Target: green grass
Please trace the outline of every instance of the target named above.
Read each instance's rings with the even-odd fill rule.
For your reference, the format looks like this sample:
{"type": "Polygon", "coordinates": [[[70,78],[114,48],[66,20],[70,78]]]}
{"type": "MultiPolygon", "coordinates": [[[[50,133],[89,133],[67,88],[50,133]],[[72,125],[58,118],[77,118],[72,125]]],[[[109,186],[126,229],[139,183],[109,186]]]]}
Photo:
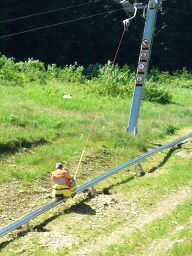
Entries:
{"type": "Polygon", "coordinates": [[[119,255],[134,254],[138,254],[142,253],[144,255],[148,255],[147,252],[150,247],[151,243],[154,242],[154,246],[153,251],[155,248],[162,239],[169,239],[172,246],[166,252],[166,248],[161,247],[161,250],[165,249],[164,255],[178,256],[183,255],[191,255],[192,243],[192,238],[190,218],[192,213],[192,205],[190,200],[184,204],[177,207],[175,211],[168,216],[162,219],[154,221],[140,230],[136,230],[129,236],[124,235],[124,243],[120,245],[118,244],[114,244],[109,247],[108,252],[98,254],[101,256],[112,256],[119,255]],[[171,243],[171,241],[177,241],[183,239],[184,237],[184,241],[179,243],[171,243]],[[179,231],[177,228],[183,226],[184,226],[184,230],[179,231]]]}
{"type": "MultiPolygon", "coordinates": [[[[15,87],[1,86],[1,101],[0,106],[1,110],[0,123],[0,145],[2,162],[1,169],[1,179],[4,181],[12,178],[37,179],[42,177],[53,168],[55,162],[59,161],[63,161],[73,169],[77,163],[78,158],[85,144],[86,138],[95,114],[97,114],[97,118],[87,150],[87,156],[92,152],[98,153],[103,148],[110,152],[113,161],[107,164],[111,167],[134,157],[145,151],[147,147],[150,147],[150,143],[159,140],[168,135],[191,125],[192,116],[192,112],[190,104],[190,90],[182,88],[178,90],[171,88],[174,104],[164,105],[147,102],[143,102],[139,123],[139,131],[141,139],[135,139],[131,136],[126,136],[125,132],[131,100],[130,99],[103,97],[100,107],[98,98],[92,94],[87,94],[84,89],[76,85],[68,85],[60,83],[55,84],[51,83],[45,86],[35,85],[30,85],[23,87],[15,87]],[[73,99],[63,99],[63,95],[70,93],[73,95],[73,99]],[[8,163],[3,159],[9,159],[8,163]],[[17,153],[12,157],[13,152],[17,153]]],[[[101,166],[101,170],[105,166],[101,166]]]]}
{"type": "MultiPolygon", "coordinates": [[[[26,64],[20,63],[16,66],[10,61],[0,70],[0,74],[3,79],[0,85],[0,107],[1,111],[0,120],[0,184],[7,187],[12,186],[16,189],[14,199],[8,198],[7,205],[11,205],[7,213],[10,219],[16,217],[11,209],[16,204],[19,208],[23,201],[26,193],[27,200],[35,201],[39,188],[52,186],[48,180],[56,162],[63,161],[73,173],[85,144],[89,130],[95,115],[98,115],[87,147],[83,164],[78,175],[78,185],[113,167],[123,163],[157,146],[158,143],[164,143],[191,131],[192,118],[191,97],[191,74],[186,71],[171,76],[167,73],[151,72],[148,89],[156,83],[153,91],[148,94],[148,100],[143,101],[139,121],[139,136],[126,135],[125,131],[131,104],[131,93],[133,88],[134,74],[130,72],[126,73],[126,67],[121,70],[117,68],[106,85],[106,80],[109,74],[105,70],[108,66],[100,67],[100,73],[97,78],[86,78],[82,73],[83,69],[72,66],[61,69],[54,67],[46,69],[38,62],[26,64]],[[163,100],[171,94],[171,101],[167,104],[159,104],[158,97],[163,95],[163,100]],[[63,95],[71,93],[73,99],[63,99],[63,95]],[[19,183],[24,192],[20,193],[15,181],[19,183]],[[24,71],[18,71],[18,67],[24,71]]],[[[138,172],[134,166],[108,179],[97,185],[98,190],[108,189],[117,202],[112,208],[100,208],[99,201],[102,195],[98,196],[95,203],[94,199],[81,202],[82,198],[76,199],[79,204],[70,203],[54,210],[57,218],[47,222],[46,227],[78,238],[79,244],[72,247],[59,250],[56,255],[70,254],[84,246],[91,240],[108,236],[119,227],[119,230],[126,223],[130,226],[136,219],[137,215],[129,211],[132,204],[136,204],[139,214],[152,211],[165,198],[188,184],[192,177],[191,171],[192,167],[191,159],[177,155],[181,151],[187,155],[190,151],[190,143],[187,149],[184,144],[182,149],[166,150],[144,161],[142,166],[146,173],[155,170],[155,172],[140,178],[134,178],[131,172],[138,172]],[[85,207],[95,209],[97,215],[77,212],[85,207]]],[[[112,245],[102,255],[126,255],[127,253],[138,254],[146,250],[150,243],[167,238],[171,240],[185,239],[183,243],[175,243],[165,255],[190,255],[191,243],[191,226],[187,223],[191,213],[191,202],[186,202],[169,215],[160,220],[156,220],[141,230],[135,230],[132,236],[124,237],[125,243],[112,245]],[[186,229],[180,232],[178,236],[173,232],[177,225],[187,225],[186,229]]],[[[28,252],[23,252],[24,255],[52,255],[49,249],[42,246],[36,233],[27,242],[20,236],[3,249],[2,255],[16,255],[22,247],[28,245],[28,252]]],[[[49,211],[34,221],[37,225],[50,217],[49,211]]],[[[3,199],[10,195],[1,195],[3,199]]]]}

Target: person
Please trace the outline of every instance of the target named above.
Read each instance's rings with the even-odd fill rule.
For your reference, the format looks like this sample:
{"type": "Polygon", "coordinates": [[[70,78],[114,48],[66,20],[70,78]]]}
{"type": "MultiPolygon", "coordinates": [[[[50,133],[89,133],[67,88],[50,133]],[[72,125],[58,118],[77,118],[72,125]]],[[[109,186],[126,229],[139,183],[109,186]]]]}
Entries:
{"type": "Polygon", "coordinates": [[[76,182],[74,178],[70,176],[67,169],[66,169],[62,163],[57,163],[55,166],[56,170],[53,172],[52,173],[51,180],[53,184],[52,197],[70,197],[71,195],[75,193],[76,187],[76,182]]]}

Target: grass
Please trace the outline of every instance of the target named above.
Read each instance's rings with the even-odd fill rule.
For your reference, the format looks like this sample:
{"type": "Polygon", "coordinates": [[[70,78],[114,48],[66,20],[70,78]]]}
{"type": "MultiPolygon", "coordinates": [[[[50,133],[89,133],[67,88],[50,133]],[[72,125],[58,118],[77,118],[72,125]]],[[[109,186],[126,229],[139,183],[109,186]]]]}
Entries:
{"type": "MultiPolygon", "coordinates": [[[[167,73],[161,74],[153,71],[150,76],[150,85],[164,86],[171,97],[169,104],[157,104],[160,90],[149,95],[154,99],[143,101],[139,121],[139,137],[134,137],[125,133],[131,102],[130,94],[123,94],[133,90],[131,88],[125,89],[125,84],[133,78],[134,74],[129,73],[127,79],[124,71],[116,70],[117,77],[111,77],[112,87],[109,87],[107,93],[101,97],[100,92],[106,78],[105,72],[101,69],[101,74],[97,78],[88,79],[82,75],[82,69],[78,69],[76,74],[73,66],[62,70],[53,68],[47,71],[41,67],[31,82],[32,73],[30,67],[26,77],[14,67],[13,71],[3,70],[9,79],[13,75],[12,83],[5,79],[0,85],[0,93],[1,97],[0,106],[1,110],[0,121],[0,168],[1,198],[3,207],[0,211],[6,211],[7,217],[2,219],[2,223],[8,223],[8,219],[12,220],[34,208],[46,203],[42,197],[51,185],[48,180],[56,162],[63,161],[73,173],[85,144],[89,130],[95,115],[98,115],[87,148],[83,164],[78,175],[79,185],[101,173],[147,151],[148,150],[191,131],[192,112],[191,103],[191,74],[186,71],[171,76],[167,73]],[[111,93],[116,80],[119,86],[118,90],[122,91],[121,97],[111,93]],[[64,94],[72,94],[72,99],[63,99],[64,94]],[[181,84],[177,84],[180,75],[181,84]],[[9,186],[15,191],[10,191],[9,186]]],[[[51,232],[55,231],[62,234],[69,234],[78,239],[78,243],[68,248],[60,241],[61,245],[57,250],[56,255],[69,255],[73,252],[89,245],[89,241],[96,243],[101,239],[105,239],[125,225],[132,225],[138,217],[157,208],[158,203],[185,186],[189,186],[192,165],[190,154],[190,142],[180,148],[176,148],[159,153],[143,162],[142,166],[148,175],[137,179],[133,173],[139,174],[137,169],[133,167],[108,179],[97,185],[98,191],[109,190],[110,195],[101,195],[89,200],[85,195],[51,211],[46,213],[34,221],[34,225],[45,227],[51,232]],[[115,204],[104,206],[111,198],[115,200],[115,204]],[[182,153],[183,157],[177,154],[182,153]]],[[[143,251],[147,253],[148,245],[166,240],[174,241],[184,239],[184,243],[174,243],[165,255],[188,255],[191,248],[191,227],[188,221],[191,213],[191,205],[189,201],[184,203],[168,215],[159,220],[155,220],[141,230],[135,230],[132,237],[128,235],[123,237],[123,243],[114,244],[100,255],[124,255],[128,253],[139,254],[143,251]],[[173,231],[179,224],[187,227],[177,235],[173,231]]],[[[3,248],[0,255],[15,255],[19,253],[26,255],[54,255],[49,247],[42,245],[43,232],[35,232],[26,237],[16,236],[3,248]]],[[[24,68],[20,62],[20,68],[24,68]]]]}
{"type": "Polygon", "coordinates": [[[3,160],[6,156],[9,160],[9,165],[4,159],[1,168],[1,179],[4,181],[15,177],[27,179],[41,178],[53,167],[55,162],[59,161],[63,161],[74,169],[81,151],[85,144],[87,134],[96,112],[98,116],[87,151],[88,156],[92,151],[97,152],[104,148],[111,153],[113,160],[112,166],[116,165],[137,155],[146,150],[150,142],[161,139],[170,133],[188,126],[191,124],[192,111],[190,105],[189,90],[183,88],[178,90],[172,89],[173,98],[174,104],[164,105],[147,102],[143,103],[139,124],[139,132],[142,139],[135,140],[132,136],[125,136],[126,122],[129,113],[130,99],[103,97],[101,106],[98,106],[98,101],[97,97],[87,94],[83,89],[76,85],[71,86],[67,85],[51,83],[45,87],[37,85],[35,86],[15,87],[1,86],[1,96],[2,100],[0,106],[2,110],[2,114],[0,117],[1,126],[0,140],[1,156],[3,160]],[[70,93],[73,95],[73,99],[62,99],[63,95],[70,93]],[[11,153],[16,152],[13,158],[11,153]],[[150,128],[150,134],[147,132],[150,128]],[[28,150],[33,147],[32,151],[28,150]]]}
{"type": "Polygon", "coordinates": [[[155,252],[158,245],[161,241],[163,241],[162,245],[159,251],[156,251],[157,255],[169,255],[175,256],[180,255],[191,255],[192,244],[191,235],[191,227],[190,218],[192,213],[191,202],[190,200],[184,204],[177,207],[175,211],[168,216],[162,219],[154,221],[148,225],[146,225],[144,229],[140,230],[136,230],[128,237],[124,236],[124,243],[120,245],[118,244],[114,244],[110,246],[108,252],[98,254],[101,256],[112,256],[117,255],[136,254],[149,255],[148,248],[153,244],[154,248],[151,249],[155,252]],[[166,239],[170,239],[168,248],[164,248],[166,239]],[[181,226],[181,231],[178,230],[181,226]],[[171,248],[169,248],[171,244],[171,248]],[[162,253],[165,250],[163,254],[162,253]]]}

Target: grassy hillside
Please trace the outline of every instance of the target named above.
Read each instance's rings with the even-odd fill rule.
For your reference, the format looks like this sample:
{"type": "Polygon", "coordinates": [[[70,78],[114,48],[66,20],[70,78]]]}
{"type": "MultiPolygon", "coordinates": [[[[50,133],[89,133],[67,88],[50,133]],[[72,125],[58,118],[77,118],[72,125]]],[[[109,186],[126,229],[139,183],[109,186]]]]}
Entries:
{"type": "MultiPolygon", "coordinates": [[[[112,71],[110,65],[103,67],[90,67],[86,70],[81,67],[71,66],[61,69],[54,66],[45,69],[42,63],[33,61],[15,64],[13,60],[2,57],[1,62],[0,76],[1,80],[0,89],[1,100],[0,105],[1,110],[0,121],[0,167],[1,197],[2,205],[0,209],[1,217],[1,227],[13,220],[48,201],[45,196],[50,190],[51,185],[49,181],[50,174],[54,169],[54,163],[63,161],[69,168],[73,174],[82,150],[85,146],[88,133],[95,116],[97,117],[81,168],[78,175],[78,185],[112,167],[116,166],[158,145],[171,140],[192,130],[191,83],[191,74],[185,71],[172,75],[165,73],[161,74],[155,70],[151,72],[149,82],[146,88],[139,121],[139,137],[127,136],[125,132],[131,103],[131,95],[133,87],[134,73],[117,67],[112,71]],[[66,94],[71,94],[73,98],[62,98],[66,94]]],[[[170,253],[161,255],[188,255],[192,245],[190,229],[190,181],[192,177],[191,145],[190,141],[179,148],[168,150],[143,162],[142,167],[147,175],[139,179],[139,168],[133,167],[101,183],[97,187],[101,192],[96,198],[90,199],[84,195],[40,217],[33,222],[38,232],[32,232],[24,237],[16,231],[3,239],[0,246],[2,250],[1,255],[14,255],[19,252],[23,255],[56,255],[51,251],[57,251],[57,255],[72,255],[72,251],[79,255],[83,255],[82,249],[89,255],[97,255],[89,244],[98,244],[98,254],[105,255],[124,255],[128,253],[136,255],[144,251],[147,256],[148,244],[157,241],[166,242],[170,253]],[[164,201],[170,206],[170,212],[164,212],[158,216],[158,208],[165,208],[164,201]],[[178,233],[171,232],[181,226],[185,226],[178,238],[178,233]],[[151,214],[152,218],[148,222],[144,219],[151,214]],[[109,243],[103,244],[107,236],[110,238],[109,243]],[[180,239],[184,241],[178,244],[173,241],[180,239]],[[108,192],[108,196],[102,193],[104,188],[108,192]],[[131,226],[133,230],[127,230],[124,226],[131,226]],[[138,220],[144,218],[140,227],[138,220]],[[116,243],[113,235],[118,238],[116,243]],[[175,201],[179,203],[171,205],[175,201]]]]}

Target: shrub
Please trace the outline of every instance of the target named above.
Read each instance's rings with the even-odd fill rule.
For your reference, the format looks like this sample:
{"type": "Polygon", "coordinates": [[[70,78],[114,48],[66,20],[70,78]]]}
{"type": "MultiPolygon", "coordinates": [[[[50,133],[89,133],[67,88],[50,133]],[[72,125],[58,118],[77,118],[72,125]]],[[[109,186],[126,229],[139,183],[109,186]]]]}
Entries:
{"type": "Polygon", "coordinates": [[[51,79],[55,79],[69,83],[84,83],[85,77],[83,74],[84,69],[82,66],[78,66],[76,62],[74,65],[65,66],[64,68],[60,68],[55,65],[48,65],[47,70],[44,64],[38,60],[28,59],[28,61],[21,62],[15,62],[15,58],[8,58],[4,56],[0,56],[0,78],[1,82],[5,85],[16,86],[23,86],[28,83],[32,83],[34,82],[40,84],[45,84],[51,79]]]}
{"type": "Polygon", "coordinates": [[[144,100],[151,101],[149,102],[154,102],[162,104],[166,104],[171,102],[172,98],[172,96],[168,90],[163,86],[159,84],[155,83],[147,83],[144,90],[144,100]]]}
{"type": "Polygon", "coordinates": [[[33,82],[37,82],[42,84],[45,83],[46,77],[46,71],[44,63],[43,63],[38,60],[28,59],[28,61],[15,63],[15,65],[17,69],[18,73],[23,74],[24,80],[23,82],[27,82],[29,83],[33,82]]]}
{"type": "Polygon", "coordinates": [[[84,68],[82,66],[78,66],[76,62],[74,65],[68,65],[65,67],[61,69],[59,77],[60,80],[63,81],[70,83],[84,83],[85,79],[85,76],[83,74],[84,68]]]}
{"type": "Polygon", "coordinates": [[[115,68],[110,62],[104,66],[100,66],[99,68],[97,77],[92,78],[92,79],[87,81],[86,84],[86,88],[89,92],[93,92],[100,95],[106,95],[114,97],[120,96],[121,97],[125,97],[131,95],[132,91],[132,87],[134,79],[134,73],[131,72],[128,68],[129,67],[125,67],[122,69],[116,65],[115,68]]]}
{"type": "MultiPolygon", "coordinates": [[[[98,64],[89,66],[85,68],[76,64],[72,65],[68,65],[62,68],[58,67],[54,64],[50,65],[46,68],[44,64],[38,60],[28,59],[28,61],[22,62],[15,62],[15,58],[8,58],[4,56],[0,56],[0,80],[2,84],[13,86],[22,86],[29,84],[36,83],[40,85],[46,85],[49,81],[54,80],[71,85],[75,83],[81,86],[89,93],[94,93],[98,95],[105,95],[113,97],[131,97],[132,95],[135,82],[135,73],[127,66],[121,68],[117,65],[114,67],[110,61],[106,65],[102,66],[98,64]]],[[[192,74],[185,69],[178,71],[173,75],[171,75],[167,72],[161,72],[154,68],[149,75],[148,84],[146,84],[144,92],[144,100],[146,100],[163,104],[170,103],[172,98],[169,89],[167,88],[176,87],[192,88],[192,74]],[[165,84],[169,86],[165,89],[165,84]]]]}
{"type": "MultiPolygon", "coordinates": [[[[91,92],[101,95],[106,95],[114,97],[120,96],[121,97],[128,97],[132,96],[135,79],[135,75],[126,65],[122,69],[116,65],[114,68],[110,62],[107,65],[99,67],[97,76],[91,79],[86,82],[86,91],[91,92]]],[[[170,92],[163,86],[158,83],[151,82],[145,85],[144,92],[144,100],[147,100],[151,102],[155,102],[163,104],[170,103],[172,98],[170,92]]],[[[157,69],[153,71],[154,76],[158,77],[157,69]]]]}
{"type": "Polygon", "coordinates": [[[0,56],[0,79],[5,85],[18,86],[22,86],[27,83],[35,82],[44,83],[45,81],[45,67],[43,63],[37,60],[29,59],[27,60],[29,61],[15,63],[15,59],[13,58],[8,58],[4,56],[0,56]]]}
{"type": "Polygon", "coordinates": [[[7,119],[8,123],[9,123],[14,126],[22,127],[26,127],[28,124],[27,120],[22,116],[19,116],[11,115],[8,117],[8,121],[7,119]]]}
{"type": "Polygon", "coordinates": [[[172,125],[168,125],[170,126],[166,127],[166,133],[167,135],[171,135],[175,134],[175,132],[177,129],[178,128],[172,125]]]}

